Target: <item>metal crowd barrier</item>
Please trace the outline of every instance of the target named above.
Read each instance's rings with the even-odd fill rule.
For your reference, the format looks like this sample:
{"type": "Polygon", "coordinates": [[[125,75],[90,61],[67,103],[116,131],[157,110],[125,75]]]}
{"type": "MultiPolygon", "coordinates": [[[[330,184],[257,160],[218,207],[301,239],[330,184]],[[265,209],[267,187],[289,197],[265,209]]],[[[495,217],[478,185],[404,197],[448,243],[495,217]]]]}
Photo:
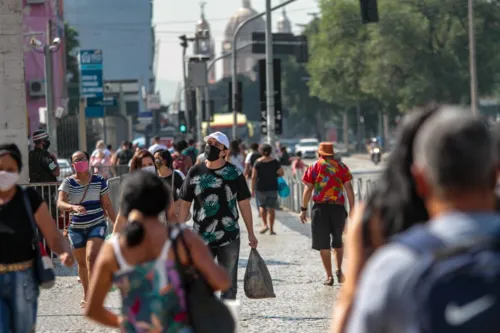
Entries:
{"type": "MultiPolygon", "coordinates": [[[[280,198],[280,207],[285,208],[289,211],[300,213],[300,208],[302,205],[302,196],[305,186],[302,182],[302,172],[299,172],[294,176],[290,168],[284,168],[285,172],[284,178],[290,188],[290,195],[286,198],[280,198]]],[[[373,190],[377,180],[380,175],[380,172],[373,172],[352,172],[353,178],[353,185],[356,201],[364,200],[373,190]]],[[[312,202],[309,202],[308,212],[311,212],[312,202]]],[[[349,211],[348,203],[346,201],[346,209],[349,211]]]]}
{"type": "MultiPolygon", "coordinates": [[[[49,211],[55,222],[58,230],[62,233],[69,224],[69,213],[61,211],[57,208],[58,190],[61,183],[59,182],[52,182],[50,183],[39,183],[21,184],[22,187],[30,187],[36,190],[41,196],[47,204],[49,211]]],[[[123,177],[116,177],[108,179],[109,195],[115,212],[118,212],[119,208],[120,187],[123,177]]],[[[44,239],[43,242],[46,247],[47,251],[52,257],[56,257],[47,246],[47,245],[44,239]]],[[[112,225],[111,221],[108,221],[108,233],[112,232],[112,225]]]]}

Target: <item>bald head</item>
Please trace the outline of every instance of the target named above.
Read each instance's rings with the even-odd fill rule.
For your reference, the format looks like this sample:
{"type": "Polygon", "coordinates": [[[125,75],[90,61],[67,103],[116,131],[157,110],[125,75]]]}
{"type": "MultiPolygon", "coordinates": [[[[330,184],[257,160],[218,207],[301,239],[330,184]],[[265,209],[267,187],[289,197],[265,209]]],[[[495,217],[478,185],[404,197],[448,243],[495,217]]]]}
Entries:
{"type": "Polygon", "coordinates": [[[414,145],[414,164],[423,171],[430,186],[442,194],[448,191],[465,191],[491,189],[494,184],[496,172],[496,155],[494,139],[481,119],[472,115],[469,111],[455,107],[446,106],[440,110],[426,122],[417,135],[414,145]]]}

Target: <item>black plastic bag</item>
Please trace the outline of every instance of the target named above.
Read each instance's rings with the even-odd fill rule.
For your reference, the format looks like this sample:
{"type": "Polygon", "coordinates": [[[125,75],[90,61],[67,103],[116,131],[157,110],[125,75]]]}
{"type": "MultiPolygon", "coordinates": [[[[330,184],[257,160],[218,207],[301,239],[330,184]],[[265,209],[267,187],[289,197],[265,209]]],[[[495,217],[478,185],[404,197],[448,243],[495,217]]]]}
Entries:
{"type": "Polygon", "coordinates": [[[256,249],[251,249],[244,278],[244,289],[246,297],[253,299],[274,298],[276,297],[272,283],[272,279],[265,262],[259,254],[256,249]]]}

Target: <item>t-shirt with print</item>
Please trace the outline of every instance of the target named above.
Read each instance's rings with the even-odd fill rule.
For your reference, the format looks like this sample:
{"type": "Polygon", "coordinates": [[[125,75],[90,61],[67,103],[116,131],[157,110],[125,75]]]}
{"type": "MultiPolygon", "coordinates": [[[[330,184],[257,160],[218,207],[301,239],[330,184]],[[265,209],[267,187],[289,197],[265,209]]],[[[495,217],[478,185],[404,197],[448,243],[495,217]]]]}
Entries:
{"type": "Polygon", "coordinates": [[[108,182],[100,175],[93,174],[91,177],[87,192],[85,194],[86,184],[80,184],[72,177],[65,178],[59,188],[59,190],[68,193],[68,203],[75,205],[81,205],[86,209],[86,213],[71,213],[71,227],[76,228],[88,228],[98,224],[105,219],[104,212],[100,199],[104,195],[109,192],[108,182]]]}
{"type": "Polygon", "coordinates": [[[303,176],[302,182],[315,185],[312,200],[315,202],[329,202],[334,201],[341,205],[345,203],[344,186],[345,183],[352,180],[351,172],[345,164],[332,158],[320,158],[312,165],[307,169],[303,176]]]}
{"type": "Polygon", "coordinates": [[[193,229],[202,237],[206,244],[215,247],[219,247],[227,245],[239,238],[240,234],[238,221],[239,217],[238,207],[237,202],[251,197],[246,181],[241,171],[233,164],[227,163],[222,167],[218,169],[209,169],[204,163],[200,163],[190,169],[179,194],[180,199],[190,202],[194,201],[194,207],[193,216],[194,224],[193,229]]]}

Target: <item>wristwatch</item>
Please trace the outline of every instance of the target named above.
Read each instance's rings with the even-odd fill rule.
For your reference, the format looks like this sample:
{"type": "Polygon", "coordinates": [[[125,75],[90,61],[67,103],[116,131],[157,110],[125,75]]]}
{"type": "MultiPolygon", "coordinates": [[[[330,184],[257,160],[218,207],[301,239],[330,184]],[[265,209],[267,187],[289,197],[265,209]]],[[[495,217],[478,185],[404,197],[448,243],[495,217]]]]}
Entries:
{"type": "Polygon", "coordinates": [[[304,212],[305,211],[307,211],[307,207],[300,207],[300,210],[304,212]]]}

